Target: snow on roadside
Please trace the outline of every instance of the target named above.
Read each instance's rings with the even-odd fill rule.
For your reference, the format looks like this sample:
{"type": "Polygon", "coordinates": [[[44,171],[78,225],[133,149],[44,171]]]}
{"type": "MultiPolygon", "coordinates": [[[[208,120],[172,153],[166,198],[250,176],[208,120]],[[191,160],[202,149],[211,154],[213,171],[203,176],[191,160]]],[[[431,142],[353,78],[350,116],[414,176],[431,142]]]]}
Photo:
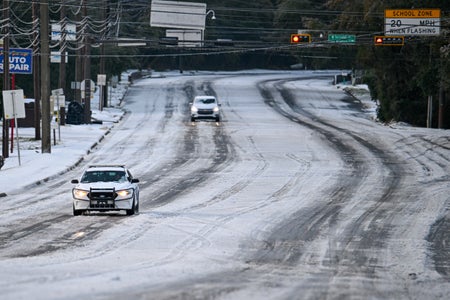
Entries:
{"type": "Polygon", "coordinates": [[[359,101],[363,106],[364,111],[369,114],[370,114],[372,119],[376,121],[377,119],[377,113],[378,103],[374,100],[371,98],[370,93],[368,86],[364,84],[359,84],[361,85],[348,85],[342,86],[338,85],[337,88],[342,88],[345,92],[353,97],[359,101]]]}
{"type": "MultiPolygon", "coordinates": [[[[55,128],[56,137],[52,136],[51,154],[41,154],[41,141],[34,140],[35,128],[19,128],[20,156],[20,164],[15,138],[13,151],[5,161],[5,165],[0,170],[0,197],[14,190],[22,188],[34,183],[47,180],[76,166],[111,129],[123,116],[125,112],[122,109],[122,101],[128,89],[128,77],[132,71],[122,74],[121,80],[117,87],[108,91],[110,98],[110,106],[100,111],[98,90],[91,101],[92,119],[100,122],[91,124],[61,126],[61,140],[58,139],[58,132],[55,128]]],[[[371,99],[367,85],[354,85],[342,84],[334,85],[330,82],[322,81],[316,81],[308,88],[318,88],[341,89],[353,96],[356,100],[361,102],[370,118],[376,121],[377,103],[371,99]]],[[[146,78],[161,78],[169,76],[180,76],[207,75],[213,72],[200,72],[186,73],[182,75],[174,71],[158,74],[151,74],[146,78]]],[[[248,70],[233,73],[237,74],[244,73],[263,74],[277,72],[264,70],[248,70]]],[[[391,127],[405,127],[405,124],[390,124],[391,127]]],[[[224,72],[220,74],[230,74],[230,72],[224,72]]]]}
{"type": "Polygon", "coordinates": [[[20,158],[17,144],[16,130],[14,130],[14,140],[10,141],[9,149],[12,141],[13,148],[10,152],[9,158],[5,159],[5,164],[0,170],[0,197],[5,196],[14,190],[20,189],[34,183],[47,180],[72,168],[78,164],[91,150],[111,129],[123,116],[125,112],[121,108],[122,104],[122,100],[126,93],[128,88],[128,82],[122,80],[116,87],[109,90],[110,97],[109,100],[110,105],[101,111],[99,109],[99,95],[97,90],[91,102],[92,119],[100,122],[93,124],[84,124],[78,125],[68,124],[61,126],[59,130],[56,123],[52,121],[51,140],[51,153],[41,153],[42,140],[35,140],[35,127],[24,128],[20,127],[18,129],[19,136],[20,158]]]}

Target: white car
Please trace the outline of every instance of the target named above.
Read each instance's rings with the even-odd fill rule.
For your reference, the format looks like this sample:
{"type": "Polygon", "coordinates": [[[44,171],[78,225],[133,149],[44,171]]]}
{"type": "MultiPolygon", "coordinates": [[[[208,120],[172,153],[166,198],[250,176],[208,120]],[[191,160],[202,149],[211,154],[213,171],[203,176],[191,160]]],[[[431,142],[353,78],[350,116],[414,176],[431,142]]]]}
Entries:
{"type": "Polygon", "coordinates": [[[191,104],[190,102],[191,108],[191,121],[194,122],[198,119],[213,119],[217,122],[221,121],[220,120],[220,105],[217,100],[214,96],[196,96],[191,104]]]}
{"type": "Polygon", "coordinates": [[[127,215],[132,215],[139,212],[139,180],[133,177],[128,169],[122,165],[94,165],[88,167],[83,173],[80,179],[75,179],[70,182],[77,185],[72,189],[73,203],[73,215],[77,216],[87,211],[116,211],[125,210],[127,215]]]}

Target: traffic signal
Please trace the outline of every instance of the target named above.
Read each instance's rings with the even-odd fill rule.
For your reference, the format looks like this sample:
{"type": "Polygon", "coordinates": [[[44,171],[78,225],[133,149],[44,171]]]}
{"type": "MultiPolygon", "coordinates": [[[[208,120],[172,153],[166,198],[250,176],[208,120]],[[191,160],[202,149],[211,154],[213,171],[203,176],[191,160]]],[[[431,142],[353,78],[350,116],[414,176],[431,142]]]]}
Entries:
{"type": "Polygon", "coordinates": [[[404,44],[404,37],[402,36],[375,36],[374,38],[374,42],[375,46],[403,46],[404,44]]]}
{"type": "Polygon", "coordinates": [[[309,34],[291,34],[290,42],[293,44],[304,43],[310,43],[311,41],[311,35],[309,34]]]}

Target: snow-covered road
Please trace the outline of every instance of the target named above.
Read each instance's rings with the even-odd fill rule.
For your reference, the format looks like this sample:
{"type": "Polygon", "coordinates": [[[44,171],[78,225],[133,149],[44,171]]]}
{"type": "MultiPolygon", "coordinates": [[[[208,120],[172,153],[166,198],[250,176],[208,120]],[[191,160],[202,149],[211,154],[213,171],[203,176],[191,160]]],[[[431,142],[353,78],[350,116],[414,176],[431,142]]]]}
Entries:
{"type": "Polygon", "coordinates": [[[58,177],[25,189],[13,190],[0,201],[0,298],[5,299],[285,299],[441,299],[450,294],[450,220],[448,214],[450,198],[450,133],[444,130],[434,130],[397,125],[385,126],[374,121],[361,103],[330,83],[334,72],[247,72],[143,79],[129,88],[124,107],[127,112],[124,117],[78,167],[58,177]],[[125,163],[141,182],[141,206],[139,216],[92,214],[73,218],[70,199],[71,179],[77,177],[87,164],[125,163]],[[190,122],[188,104],[194,95],[213,94],[222,102],[223,122],[190,122]]]}

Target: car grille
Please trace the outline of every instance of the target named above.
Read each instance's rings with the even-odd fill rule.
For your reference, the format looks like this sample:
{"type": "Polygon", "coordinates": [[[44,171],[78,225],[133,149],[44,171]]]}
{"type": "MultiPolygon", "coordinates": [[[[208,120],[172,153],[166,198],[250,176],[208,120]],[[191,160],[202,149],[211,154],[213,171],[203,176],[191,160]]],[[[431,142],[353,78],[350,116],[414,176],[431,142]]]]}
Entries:
{"type": "Polygon", "coordinates": [[[110,189],[97,189],[91,188],[89,193],[90,205],[91,208],[102,208],[107,209],[116,207],[115,206],[115,199],[117,195],[114,188],[110,189]]]}
{"type": "Polygon", "coordinates": [[[206,115],[213,114],[213,110],[211,109],[199,109],[198,112],[199,115],[206,115]]]}

